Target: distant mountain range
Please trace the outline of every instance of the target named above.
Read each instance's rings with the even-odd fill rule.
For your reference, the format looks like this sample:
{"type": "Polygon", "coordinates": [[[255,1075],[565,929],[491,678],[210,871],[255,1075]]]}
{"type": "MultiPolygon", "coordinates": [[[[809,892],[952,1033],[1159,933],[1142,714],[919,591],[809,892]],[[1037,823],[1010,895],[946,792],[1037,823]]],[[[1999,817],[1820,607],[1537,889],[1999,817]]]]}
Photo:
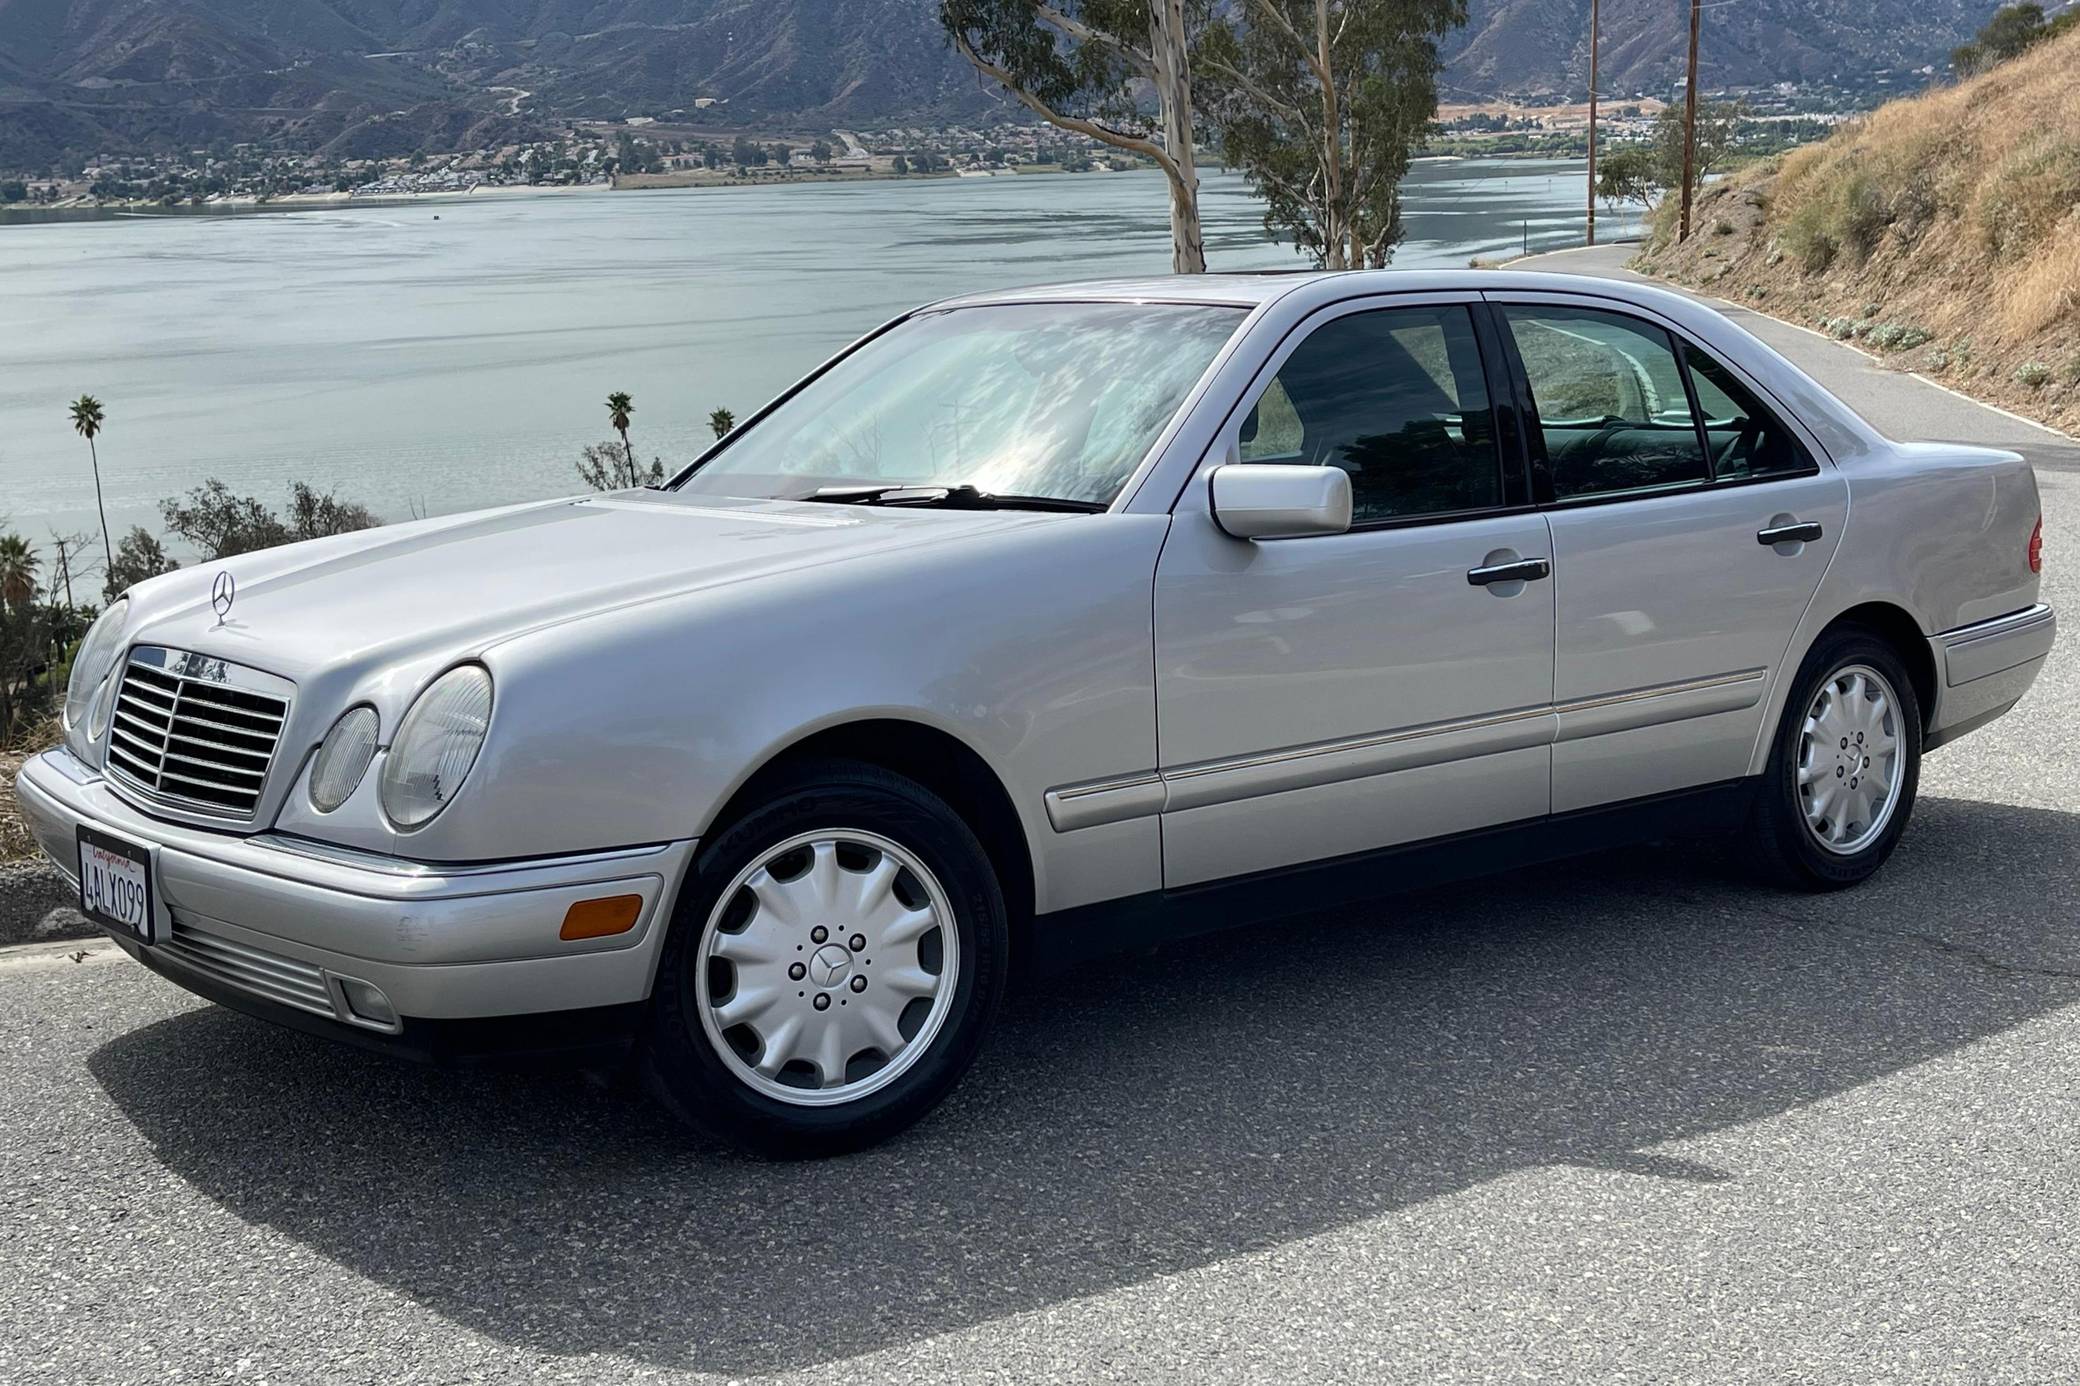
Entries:
{"type": "MultiPolygon", "coordinates": [[[[782,121],[813,125],[974,117],[1014,109],[982,87],[939,37],[935,0],[0,0],[0,168],[34,166],[59,151],[193,146],[214,139],[280,139],[350,154],[475,146],[535,134],[544,120],[666,112],[708,97],[727,101],[731,124],[782,121]]],[[[1708,86],[1814,81],[1857,87],[1875,70],[1938,64],[1996,8],[1996,0],[1742,0],[1706,6],[1702,72],[1708,86]]],[[[1447,99],[1582,91],[1585,85],[1588,0],[1472,0],[1471,22],[1448,47],[1447,99]]],[[[1680,75],[1687,13],[1679,0],[1605,0],[1603,70],[1606,90],[1664,92],[1680,75]]]]}

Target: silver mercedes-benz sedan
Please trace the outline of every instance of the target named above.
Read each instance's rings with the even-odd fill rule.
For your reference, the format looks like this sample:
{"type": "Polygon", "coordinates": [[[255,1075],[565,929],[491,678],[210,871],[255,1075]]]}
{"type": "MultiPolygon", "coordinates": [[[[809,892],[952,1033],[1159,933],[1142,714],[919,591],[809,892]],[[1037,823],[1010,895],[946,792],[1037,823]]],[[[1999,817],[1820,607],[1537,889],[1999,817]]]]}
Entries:
{"type": "Polygon", "coordinates": [[[1891,441],[1737,326],[1687,298],[1637,285],[1515,272],[1157,278],[977,295],[910,312],[836,356],[664,486],[398,525],[205,565],[142,584],[99,619],[75,660],[61,747],[29,762],[16,791],[44,848],[79,884],[81,906],[141,962],[202,996],[291,1025],[413,1055],[630,1054],[654,1092],[689,1121],[767,1152],[824,1153],[878,1140],[928,1112],[976,1057],[1013,969],[1653,835],[1739,830],[1777,883],[1815,891],[1853,885],[1880,867],[1908,822],[1921,755],[2000,716],[2027,691],[2051,647],[2034,476],[2014,453],[1891,441]]]}

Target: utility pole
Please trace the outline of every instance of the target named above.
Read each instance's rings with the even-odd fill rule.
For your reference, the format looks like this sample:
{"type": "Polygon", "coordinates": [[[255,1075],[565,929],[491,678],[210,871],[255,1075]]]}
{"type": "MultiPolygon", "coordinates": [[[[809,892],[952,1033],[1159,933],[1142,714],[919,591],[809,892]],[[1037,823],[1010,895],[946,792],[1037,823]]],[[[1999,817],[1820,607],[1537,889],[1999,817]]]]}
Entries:
{"type": "Polygon", "coordinates": [[[73,606],[68,550],[68,539],[64,537],[57,537],[56,542],[58,553],[58,571],[65,594],[65,608],[69,614],[73,606]]]}
{"type": "Polygon", "coordinates": [[[1595,243],[1596,187],[1596,141],[1599,17],[1600,0],[1592,0],[1591,13],[1588,136],[1587,202],[1586,244],[1592,247],[1595,243]]]}
{"type": "Polygon", "coordinates": [[[1690,232],[1693,190],[1694,144],[1696,105],[1698,47],[1702,0],[1691,0],[1690,15],[1688,62],[1685,102],[1683,159],[1679,233],[1679,241],[1686,240],[1690,232]]]}

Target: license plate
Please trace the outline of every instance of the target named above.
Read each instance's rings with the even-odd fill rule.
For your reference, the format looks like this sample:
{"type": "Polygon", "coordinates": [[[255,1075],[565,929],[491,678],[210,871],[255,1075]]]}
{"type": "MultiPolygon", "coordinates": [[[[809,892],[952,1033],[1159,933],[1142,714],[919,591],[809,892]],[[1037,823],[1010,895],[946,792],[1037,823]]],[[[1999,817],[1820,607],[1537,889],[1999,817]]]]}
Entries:
{"type": "Polygon", "coordinates": [[[146,944],[153,943],[154,897],[149,849],[82,826],[77,833],[81,910],[89,918],[146,944]]]}

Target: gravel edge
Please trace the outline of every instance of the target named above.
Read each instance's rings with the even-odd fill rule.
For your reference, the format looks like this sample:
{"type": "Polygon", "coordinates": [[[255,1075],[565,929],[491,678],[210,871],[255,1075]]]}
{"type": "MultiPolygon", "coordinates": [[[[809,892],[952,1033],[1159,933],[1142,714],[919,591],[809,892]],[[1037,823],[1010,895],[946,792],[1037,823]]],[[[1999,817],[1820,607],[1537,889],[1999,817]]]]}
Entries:
{"type": "Polygon", "coordinates": [[[29,943],[43,943],[100,936],[102,931],[77,911],[72,887],[53,865],[40,857],[0,861],[0,947],[29,943]]]}

